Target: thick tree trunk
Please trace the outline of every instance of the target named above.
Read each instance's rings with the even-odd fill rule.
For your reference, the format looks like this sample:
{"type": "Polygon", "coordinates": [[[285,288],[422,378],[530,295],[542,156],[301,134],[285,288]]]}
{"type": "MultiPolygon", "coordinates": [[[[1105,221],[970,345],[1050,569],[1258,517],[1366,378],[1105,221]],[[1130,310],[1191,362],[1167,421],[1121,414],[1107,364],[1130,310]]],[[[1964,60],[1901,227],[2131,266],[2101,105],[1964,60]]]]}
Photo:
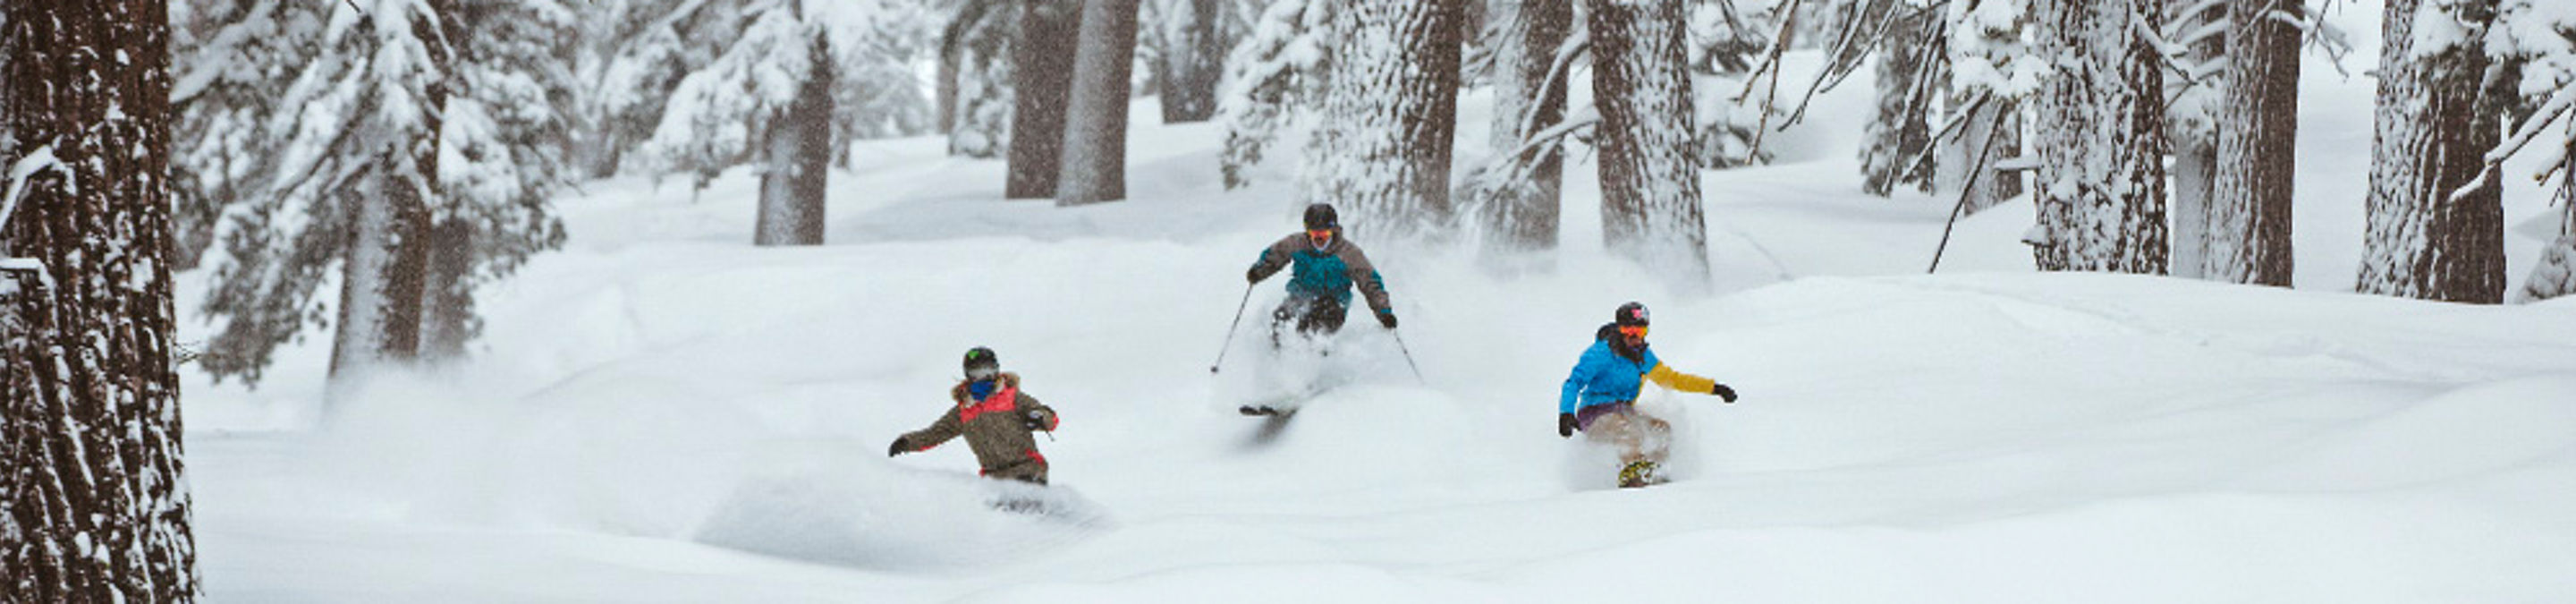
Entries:
{"type": "Polygon", "coordinates": [[[2498,303],[2505,289],[2500,187],[2494,182],[2475,182],[2485,155],[2501,138],[2499,116],[2488,108],[2481,79],[2490,61],[2472,40],[2485,31],[2496,11],[2494,0],[2391,0],[2385,8],[2373,162],[2364,255],[2358,287],[2361,292],[2455,302],[2498,303]],[[2415,28],[2422,21],[2471,33],[2466,41],[2439,48],[2419,48],[2415,28]]]}
{"type": "MultiPolygon", "coordinates": [[[[2019,172],[1996,170],[2005,160],[2017,157],[2023,152],[2016,103],[2000,96],[1992,96],[1981,106],[1975,108],[1954,138],[1946,143],[1935,165],[1935,194],[1947,200],[1965,193],[1963,214],[1973,214],[2020,195],[2022,191],[2019,172]]],[[[1972,99],[1963,94],[1952,94],[1952,106],[1963,112],[1972,99]]]]}
{"type": "MultiPolygon", "coordinates": [[[[422,298],[426,289],[428,223],[426,203],[411,184],[388,174],[375,190],[350,194],[355,210],[352,235],[344,257],[342,295],[330,371],[330,398],[336,400],[348,394],[346,388],[362,382],[368,373],[380,365],[407,365],[416,360],[420,346],[422,298]]],[[[377,165],[389,166],[400,159],[384,158],[377,165]]]]}
{"type": "Polygon", "coordinates": [[[1343,7],[1331,17],[1336,44],[1319,131],[1310,147],[1305,173],[1309,200],[1339,204],[1344,222],[1355,236],[1406,238],[1439,231],[1451,221],[1452,207],[1448,189],[1461,61],[1460,3],[1465,0],[1427,0],[1416,2],[1366,2],[1343,7]]]}
{"type": "Polygon", "coordinates": [[[1227,10],[1233,3],[1227,0],[1175,0],[1170,6],[1187,11],[1185,15],[1165,15],[1183,20],[1172,30],[1177,34],[1164,50],[1159,92],[1163,122],[1167,124],[1208,121],[1215,113],[1218,86],[1223,74],[1224,62],[1232,45],[1221,25],[1227,10]]]}
{"type": "Polygon", "coordinates": [[[2300,0],[2232,0],[2227,52],[2229,63],[2223,100],[2218,106],[2216,177],[2208,205],[2211,234],[2203,273],[2212,280],[2290,287],[2292,279],[2291,214],[2294,175],[2301,31],[2288,20],[2303,11],[2300,0]]]}
{"type": "Polygon", "coordinates": [[[0,269],[0,599],[15,602],[182,602],[194,600],[198,588],[173,349],[176,317],[170,270],[171,233],[168,3],[152,0],[101,2],[13,2],[1,10],[0,130],[9,133],[0,165],[28,168],[14,212],[0,202],[0,258],[26,258],[41,266],[0,269]]]}
{"type": "Polygon", "coordinates": [[[1123,199],[1129,89],[1136,45],[1138,0],[1091,0],[1085,4],[1064,144],[1065,161],[1058,181],[1058,206],[1075,206],[1123,199]]]}
{"type": "Polygon", "coordinates": [[[1655,270],[1675,272],[1685,287],[1703,287],[1710,277],[1697,162],[1693,156],[1693,102],[1687,64],[1683,6],[1679,0],[1588,0],[1588,27],[1594,46],[1594,97],[1602,117],[1595,134],[1602,194],[1605,247],[1655,270]]]}
{"type": "Polygon", "coordinates": [[[2081,270],[2163,274],[2169,265],[2165,208],[2163,62],[2143,32],[2159,31],[2156,0],[2043,0],[2036,5],[2040,57],[2058,67],[2037,92],[2038,222],[2029,239],[2041,270],[2081,270]]]}
{"type": "Polygon", "coordinates": [[[755,244],[763,246],[792,245],[821,245],[824,241],[826,188],[831,156],[830,148],[833,74],[830,49],[825,36],[815,35],[811,47],[808,72],[793,102],[769,121],[763,152],[760,209],[757,219],[755,244]]]}
{"type": "Polygon", "coordinates": [[[1068,0],[1029,0],[1019,13],[1020,30],[1012,45],[1015,103],[1005,195],[1007,199],[1052,199],[1061,169],[1061,151],[1080,22],[1079,3],[1068,0]]]}
{"type": "Polygon", "coordinates": [[[1528,176],[1520,182],[1487,190],[1482,213],[1489,248],[1500,253],[1554,249],[1558,244],[1563,161],[1562,143],[1552,142],[1523,149],[1529,136],[1562,123],[1567,105],[1569,78],[1553,69],[1558,50],[1570,36],[1573,21],[1572,0],[1506,0],[1517,9],[1495,15],[1503,20],[1503,39],[1493,46],[1495,103],[1490,140],[1497,169],[1520,168],[1528,176]]]}

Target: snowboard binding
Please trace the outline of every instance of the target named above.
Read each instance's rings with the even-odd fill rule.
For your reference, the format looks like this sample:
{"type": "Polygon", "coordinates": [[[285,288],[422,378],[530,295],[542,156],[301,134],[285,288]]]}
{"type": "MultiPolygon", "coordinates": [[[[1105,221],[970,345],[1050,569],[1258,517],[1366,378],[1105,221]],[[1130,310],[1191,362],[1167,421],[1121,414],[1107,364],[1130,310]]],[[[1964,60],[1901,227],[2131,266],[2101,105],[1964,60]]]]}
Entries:
{"type": "Polygon", "coordinates": [[[1667,482],[1667,480],[1657,474],[1658,465],[1651,461],[1639,460],[1626,465],[1619,473],[1619,488],[1638,488],[1667,482]]]}

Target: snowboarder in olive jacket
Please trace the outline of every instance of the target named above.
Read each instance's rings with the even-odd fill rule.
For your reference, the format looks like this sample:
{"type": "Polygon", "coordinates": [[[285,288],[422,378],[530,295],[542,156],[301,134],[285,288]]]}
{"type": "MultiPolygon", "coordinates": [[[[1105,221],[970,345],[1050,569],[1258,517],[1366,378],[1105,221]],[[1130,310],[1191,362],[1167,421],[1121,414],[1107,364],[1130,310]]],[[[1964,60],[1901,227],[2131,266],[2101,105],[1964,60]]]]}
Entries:
{"type": "Polygon", "coordinates": [[[1654,474],[1669,452],[1671,428],[1668,422],[1640,412],[1634,404],[1645,382],[1654,382],[1676,390],[1714,395],[1731,404],[1738,398],[1732,388],[1708,378],[1682,373],[1662,364],[1645,341],[1650,319],[1645,306],[1631,301],[1615,309],[1614,322],[1603,326],[1596,332],[1596,341],[1584,352],[1562,389],[1557,427],[1561,437],[1570,437],[1579,430],[1585,433],[1588,442],[1615,447],[1621,460],[1620,487],[1631,488],[1663,482],[1654,474]]]}
{"type": "Polygon", "coordinates": [[[999,371],[997,358],[991,349],[979,347],[967,351],[963,364],[966,378],[950,390],[955,405],[928,428],[902,435],[891,444],[889,456],[927,450],[962,435],[980,463],[983,477],[1018,480],[1043,485],[1047,483],[1049,463],[1037,450],[1032,431],[1054,431],[1059,421],[1054,411],[1020,389],[1019,375],[999,371]]]}
{"type": "Polygon", "coordinates": [[[1309,204],[1303,216],[1306,231],[1290,235],[1264,249],[1247,274],[1248,281],[1255,284],[1286,268],[1294,267],[1287,288],[1288,296],[1273,313],[1272,336],[1275,347],[1281,328],[1293,323],[1297,332],[1312,335],[1335,334],[1345,322],[1354,284],[1363,295],[1379,323],[1388,330],[1397,325],[1382,278],[1357,245],[1343,237],[1334,207],[1324,203],[1309,204]]]}

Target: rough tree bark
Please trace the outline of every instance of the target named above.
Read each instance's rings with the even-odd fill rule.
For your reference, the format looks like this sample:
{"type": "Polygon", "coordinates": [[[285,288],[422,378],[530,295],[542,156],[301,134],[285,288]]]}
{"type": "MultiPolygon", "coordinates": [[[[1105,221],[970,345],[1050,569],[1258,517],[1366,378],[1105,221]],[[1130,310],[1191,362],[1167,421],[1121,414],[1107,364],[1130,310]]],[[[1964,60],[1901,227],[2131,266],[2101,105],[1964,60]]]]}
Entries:
{"type": "Polygon", "coordinates": [[[1138,0],[1090,0],[1085,5],[1063,146],[1064,158],[1056,196],[1058,206],[1084,205],[1124,199],[1124,180],[1130,80],[1136,47],[1138,0]]]}
{"type": "Polygon", "coordinates": [[[1357,236],[1405,238],[1439,230],[1451,220],[1452,208],[1448,189],[1461,55],[1460,0],[1427,0],[1418,2],[1366,2],[1345,6],[1331,17],[1336,46],[1318,132],[1310,145],[1305,169],[1308,199],[1339,204],[1345,225],[1357,236]]]}
{"type": "Polygon", "coordinates": [[[1557,52],[1570,35],[1573,24],[1572,0],[1508,0],[1515,9],[1500,15],[1502,40],[1493,45],[1494,112],[1490,139],[1495,165],[1506,166],[1514,162],[1528,175],[1522,181],[1484,191],[1482,214],[1489,249],[1504,252],[1554,249],[1558,243],[1563,161],[1562,144],[1552,141],[1523,150],[1529,136],[1562,123],[1566,110],[1569,79],[1554,69],[1557,52]]]}
{"type": "Polygon", "coordinates": [[[2168,79],[2166,97],[2175,101],[2168,109],[2168,132],[2172,147],[2172,185],[2169,213],[2171,218],[2170,275],[2201,278],[2210,241],[2210,198],[2218,157],[2218,109],[2230,75],[2225,71],[2202,68],[2226,60],[2228,36],[2224,29],[2212,33],[2206,30],[2228,19],[2228,6],[2209,0],[2166,0],[2166,6],[2177,11],[2166,30],[2167,39],[2187,43],[2183,65],[2201,72],[2168,79]],[[2187,36],[2208,34],[2194,40],[2187,36]]]}
{"type": "Polygon", "coordinates": [[[2041,270],[2080,270],[2164,274],[2168,260],[2165,206],[2163,62],[2145,33],[2159,31],[2157,0],[2044,0],[2036,4],[2040,56],[2058,67],[2036,93],[2038,171],[2037,224],[2028,237],[2041,270]]]}
{"type": "Polygon", "coordinates": [[[1079,3],[1069,0],[1028,0],[1019,13],[1020,30],[1012,45],[1015,104],[1012,126],[1005,195],[1007,199],[1052,199],[1061,169],[1061,151],[1080,22],[1079,3]]]}
{"type": "Polygon", "coordinates": [[[2218,106],[2215,177],[2208,201],[2209,232],[2202,274],[2212,280],[2290,287],[2292,279],[2291,216],[2295,157],[2301,30],[2288,21],[2303,10],[2301,0],[2231,0],[2227,49],[2228,65],[2222,99],[2218,106]]]}
{"type": "Polygon", "coordinates": [[[2501,138],[2500,116],[2489,108],[2481,79],[2490,61],[2474,42],[2495,16],[2494,0],[2392,0],[2385,6],[2373,159],[2364,255],[2357,289],[2366,293],[2458,302],[2499,303],[2505,288],[2500,186],[2494,182],[2476,182],[2485,155],[2501,138]],[[2441,48],[2419,48],[2415,27],[2424,22],[2468,32],[2441,48]]]}
{"type": "Polygon", "coordinates": [[[1655,270],[1677,273],[1677,281],[1689,288],[1704,287],[1710,278],[1698,169],[1693,147],[1694,117],[1691,82],[1688,76],[1683,3],[1679,0],[1588,0],[1588,28],[1594,47],[1593,95],[1602,117],[1595,134],[1602,194],[1603,237],[1607,248],[1655,270]]]}
{"type": "Polygon", "coordinates": [[[8,183],[13,199],[0,200],[0,258],[25,258],[39,265],[0,268],[0,599],[15,602],[181,602],[194,600],[198,588],[173,349],[175,314],[169,263],[171,252],[168,3],[155,0],[122,0],[105,2],[19,1],[2,8],[0,100],[1,161],[25,178],[8,183]]]}

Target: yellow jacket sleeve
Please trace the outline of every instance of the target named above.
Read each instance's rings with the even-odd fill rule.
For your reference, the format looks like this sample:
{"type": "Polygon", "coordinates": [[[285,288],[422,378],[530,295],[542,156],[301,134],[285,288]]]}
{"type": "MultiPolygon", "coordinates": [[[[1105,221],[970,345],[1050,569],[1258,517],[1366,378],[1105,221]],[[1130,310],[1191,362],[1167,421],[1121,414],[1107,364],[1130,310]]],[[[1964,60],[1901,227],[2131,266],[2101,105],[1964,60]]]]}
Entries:
{"type": "Polygon", "coordinates": [[[1649,381],[1676,390],[1694,393],[1711,393],[1716,383],[1713,379],[1684,373],[1673,370],[1667,365],[1659,363],[1645,375],[1649,381]]]}

